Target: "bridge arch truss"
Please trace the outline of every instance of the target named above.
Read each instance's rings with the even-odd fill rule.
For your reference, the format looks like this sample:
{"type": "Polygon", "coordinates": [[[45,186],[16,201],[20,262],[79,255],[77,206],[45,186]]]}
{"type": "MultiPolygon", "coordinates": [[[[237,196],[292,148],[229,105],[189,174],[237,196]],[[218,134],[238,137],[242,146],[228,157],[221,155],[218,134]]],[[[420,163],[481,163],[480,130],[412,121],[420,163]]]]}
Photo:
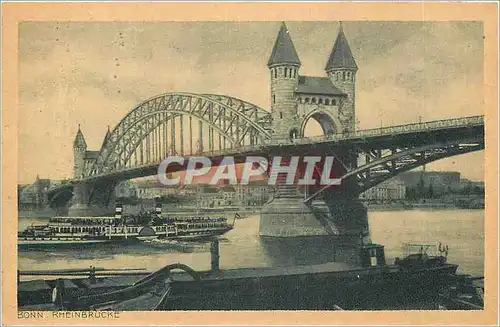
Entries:
{"type": "MultiPolygon", "coordinates": [[[[482,150],[485,148],[483,135],[478,135],[478,137],[470,140],[458,140],[413,147],[393,147],[389,149],[374,149],[367,147],[356,147],[357,156],[365,159],[361,164],[345,173],[341,178],[343,185],[354,184],[354,190],[350,190],[351,195],[356,196],[373,187],[401,173],[418,167],[434,161],[453,156],[482,150]]],[[[317,190],[303,201],[308,203],[328,189],[332,188],[335,185],[326,185],[317,190]]]]}
{"type": "Polygon", "coordinates": [[[166,93],[149,99],[141,103],[130,111],[113,130],[105,140],[97,158],[82,177],[89,177],[133,167],[137,167],[160,162],[166,155],[183,155],[188,156],[213,151],[218,151],[238,148],[249,145],[256,145],[263,144],[271,138],[271,113],[252,104],[233,97],[212,94],[166,93]]]}

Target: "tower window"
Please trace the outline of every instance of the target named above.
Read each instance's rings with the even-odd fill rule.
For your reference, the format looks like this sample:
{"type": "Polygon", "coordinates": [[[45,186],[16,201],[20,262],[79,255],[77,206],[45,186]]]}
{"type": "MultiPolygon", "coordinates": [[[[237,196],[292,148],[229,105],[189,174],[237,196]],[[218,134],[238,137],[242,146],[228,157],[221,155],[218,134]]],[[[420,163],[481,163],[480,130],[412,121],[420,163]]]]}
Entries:
{"type": "Polygon", "coordinates": [[[280,119],[284,118],[283,117],[283,113],[282,112],[278,113],[280,114],[280,119]]]}
{"type": "Polygon", "coordinates": [[[325,101],[325,105],[329,105],[330,103],[329,99],[326,99],[325,101]]]}
{"type": "Polygon", "coordinates": [[[277,69],[275,69],[277,68],[273,69],[274,73],[274,77],[277,78],[277,69]]]}
{"type": "Polygon", "coordinates": [[[318,104],[322,104],[323,103],[323,99],[320,98],[318,101],[318,104]]]}
{"type": "Polygon", "coordinates": [[[288,69],[286,67],[284,70],[284,77],[287,78],[288,76],[287,77],[288,73],[288,69]]]}
{"type": "Polygon", "coordinates": [[[316,104],[316,98],[313,97],[312,99],[312,103],[315,104],[316,104]]]}
{"type": "Polygon", "coordinates": [[[276,103],[276,98],[274,93],[272,96],[273,99],[273,103],[276,103]]]}
{"type": "Polygon", "coordinates": [[[346,78],[346,73],[347,72],[343,71],[343,78],[344,82],[346,78]]]}
{"type": "Polygon", "coordinates": [[[332,101],[332,105],[335,105],[333,106],[337,105],[337,102],[334,98],[332,101]]]}
{"type": "Polygon", "coordinates": [[[306,96],[305,101],[306,104],[309,103],[309,98],[307,97],[306,96]]]}

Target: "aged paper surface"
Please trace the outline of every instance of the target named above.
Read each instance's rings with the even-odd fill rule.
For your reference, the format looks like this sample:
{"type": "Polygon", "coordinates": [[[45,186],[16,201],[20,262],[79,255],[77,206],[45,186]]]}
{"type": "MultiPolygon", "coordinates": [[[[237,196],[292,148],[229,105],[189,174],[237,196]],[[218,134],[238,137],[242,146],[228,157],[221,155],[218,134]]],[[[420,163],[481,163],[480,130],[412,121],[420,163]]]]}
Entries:
{"type": "MultiPolygon", "coordinates": [[[[110,325],[397,324],[495,324],[498,305],[497,210],[498,54],[497,5],[493,3],[206,3],[88,3],[84,4],[4,3],[2,27],[2,148],[2,268],[3,314],[5,325],[110,325]],[[126,196],[108,190],[119,181],[154,175],[162,157],[183,155],[284,156],[316,149],[325,154],[329,148],[342,158],[344,169],[358,179],[359,200],[335,198],[346,207],[338,221],[331,217],[309,221],[309,208],[318,195],[331,199],[334,181],[298,196],[280,183],[270,199],[255,195],[270,191],[262,185],[244,193],[218,185],[220,197],[197,191],[194,207],[168,204],[186,191],[151,195],[147,182],[136,184],[134,198],[145,208],[152,198],[164,198],[162,217],[173,212],[196,216],[187,221],[185,234],[179,232],[183,223],[139,227],[125,220],[126,196]],[[399,243],[418,243],[420,261],[425,242],[444,241],[437,249],[448,263],[425,267],[427,271],[460,267],[458,273],[484,277],[484,309],[455,311],[450,302],[476,308],[468,294],[461,294],[460,301],[426,304],[396,299],[397,305],[380,306],[387,276],[412,275],[414,267],[403,269],[399,243]],[[212,280],[220,281],[219,290],[235,275],[246,281],[226,287],[216,302],[215,291],[181,300],[170,297],[187,276],[147,280],[137,288],[137,281],[164,266],[176,264],[206,285],[212,280]],[[360,257],[346,253],[333,236],[343,235],[358,243],[360,233],[371,238],[361,270],[351,269],[346,260],[360,257]],[[400,172],[417,167],[419,179],[413,189],[408,180],[375,189],[381,180],[371,178],[378,173],[384,181],[400,172]],[[184,242],[180,236],[190,237],[220,228],[220,242],[184,242]],[[287,242],[295,236],[322,236],[323,230],[333,243],[287,242]],[[238,212],[227,233],[218,207],[238,212]],[[96,300],[87,293],[120,291],[129,286],[134,291],[96,300]],[[362,205],[369,208],[358,225],[344,222],[362,205]],[[176,240],[166,244],[155,237],[170,234],[161,228],[175,225],[176,240]],[[140,245],[117,245],[109,240],[115,237],[140,240],[140,245]],[[93,278],[121,270],[121,276],[106,277],[106,289],[93,278]],[[349,150],[355,150],[365,162],[349,165],[349,150]],[[194,127],[182,116],[196,118],[210,127],[194,127]],[[81,220],[76,223],[61,217],[49,223],[48,218],[68,214],[81,220]],[[115,203],[110,198],[123,201],[116,213],[123,222],[115,223],[115,203]],[[86,224],[95,215],[102,216],[101,225],[86,224]],[[343,297],[319,292],[342,289],[343,297]],[[112,212],[96,213],[96,208],[105,209],[112,202],[112,212]],[[384,249],[376,245],[385,245],[385,257],[371,254],[384,249]],[[51,276],[36,276],[41,271],[53,270],[51,276]],[[253,303],[247,294],[263,296],[253,303]],[[393,143],[380,148],[390,135],[393,143]],[[196,273],[212,269],[215,275],[196,273]],[[145,268],[132,276],[130,269],[145,268]],[[403,136],[414,132],[410,142],[403,136]],[[163,310],[152,311],[159,302],[163,310]],[[340,279],[338,271],[349,272],[340,279]]],[[[424,274],[409,284],[427,285],[425,279],[437,277],[424,274]]],[[[390,285],[398,289],[405,281],[390,285]]]]}

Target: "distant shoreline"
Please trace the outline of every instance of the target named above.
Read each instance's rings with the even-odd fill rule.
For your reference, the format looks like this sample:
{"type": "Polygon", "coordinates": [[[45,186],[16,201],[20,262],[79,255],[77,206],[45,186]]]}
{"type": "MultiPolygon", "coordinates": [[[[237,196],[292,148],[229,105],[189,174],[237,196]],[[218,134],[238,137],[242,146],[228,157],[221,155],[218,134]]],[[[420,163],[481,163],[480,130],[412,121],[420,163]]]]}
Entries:
{"type": "Polygon", "coordinates": [[[435,203],[431,204],[427,204],[423,203],[424,204],[399,205],[401,204],[375,204],[365,205],[369,211],[400,211],[423,210],[434,210],[438,209],[449,210],[453,209],[454,210],[484,210],[484,207],[473,207],[467,208],[461,207],[451,204],[440,203],[436,204],[435,203]]]}
{"type": "MultiPolygon", "coordinates": [[[[248,208],[242,209],[234,208],[222,210],[198,211],[192,209],[188,209],[180,210],[177,208],[170,210],[164,207],[163,215],[196,215],[203,216],[214,215],[212,216],[221,215],[228,215],[228,218],[232,218],[237,213],[243,218],[250,215],[260,213],[260,208],[248,208]]],[[[17,212],[19,218],[48,218],[53,217],[58,215],[54,212],[56,211],[48,210],[21,210],[17,212]]]]}
{"type": "MultiPolygon", "coordinates": [[[[449,210],[484,210],[484,207],[472,207],[468,208],[464,207],[459,207],[453,204],[445,203],[395,203],[373,204],[365,204],[368,211],[399,211],[422,210],[448,209],[449,210]]],[[[169,210],[168,208],[164,208],[164,214],[177,215],[231,215],[230,219],[237,213],[243,218],[244,218],[250,215],[256,215],[260,213],[260,208],[241,208],[243,209],[234,208],[218,210],[202,211],[198,212],[192,209],[181,209],[177,208],[169,210]]],[[[18,211],[18,218],[47,218],[57,216],[53,210],[22,210],[18,211]]]]}

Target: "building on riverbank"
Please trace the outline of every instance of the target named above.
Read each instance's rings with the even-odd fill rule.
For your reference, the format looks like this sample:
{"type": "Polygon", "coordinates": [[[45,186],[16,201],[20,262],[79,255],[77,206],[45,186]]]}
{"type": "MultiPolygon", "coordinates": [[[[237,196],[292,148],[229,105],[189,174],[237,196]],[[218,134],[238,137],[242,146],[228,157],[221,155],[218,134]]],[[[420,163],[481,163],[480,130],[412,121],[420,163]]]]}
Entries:
{"type": "Polygon", "coordinates": [[[58,180],[53,180],[45,178],[41,178],[37,175],[36,179],[33,184],[18,185],[18,205],[19,209],[40,209],[48,206],[48,194],[49,189],[61,184],[62,181],[58,180]]]}
{"type": "Polygon", "coordinates": [[[222,185],[216,186],[204,184],[199,184],[198,189],[198,206],[202,208],[241,207],[260,207],[268,201],[274,192],[274,188],[268,185],[267,181],[262,180],[250,181],[247,185],[222,185]]]}
{"type": "Polygon", "coordinates": [[[416,189],[423,191],[427,191],[431,188],[434,195],[437,195],[450,192],[455,192],[459,190],[461,186],[461,176],[460,172],[446,171],[410,171],[401,173],[391,180],[397,180],[403,182],[407,188],[416,189]]]}
{"type": "Polygon", "coordinates": [[[361,194],[360,197],[361,199],[372,200],[401,200],[406,198],[406,187],[403,181],[393,179],[381,183],[369,189],[361,194]]]}

